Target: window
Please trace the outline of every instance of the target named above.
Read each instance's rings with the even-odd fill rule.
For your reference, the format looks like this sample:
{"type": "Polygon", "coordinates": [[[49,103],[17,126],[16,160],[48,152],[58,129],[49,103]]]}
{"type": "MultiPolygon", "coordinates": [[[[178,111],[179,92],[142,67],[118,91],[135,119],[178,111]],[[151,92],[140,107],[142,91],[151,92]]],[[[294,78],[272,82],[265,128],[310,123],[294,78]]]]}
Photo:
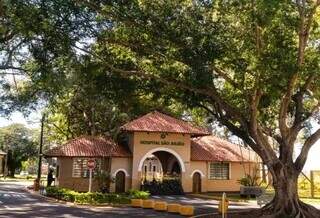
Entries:
{"type": "MultiPolygon", "coordinates": [[[[89,177],[89,170],[87,166],[88,158],[74,158],[73,160],[72,177],[76,177],[80,178],[81,177],[85,178],[89,177]]],[[[101,159],[95,159],[96,165],[95,169],[93,171],[93,177],[95,176],[100,169],[101,167],[101,159]]]]}
{"type": "Polygon", "coordinates": [[[157,166],[153,165],[153,172],[156,172],[156,167],[157,166]]]}
{"type": "Polygon", "coordinates": [[[210,163],[209,168],[209,179],[226,180],[230,179],[229,176],[229,163],[210,163]]]}

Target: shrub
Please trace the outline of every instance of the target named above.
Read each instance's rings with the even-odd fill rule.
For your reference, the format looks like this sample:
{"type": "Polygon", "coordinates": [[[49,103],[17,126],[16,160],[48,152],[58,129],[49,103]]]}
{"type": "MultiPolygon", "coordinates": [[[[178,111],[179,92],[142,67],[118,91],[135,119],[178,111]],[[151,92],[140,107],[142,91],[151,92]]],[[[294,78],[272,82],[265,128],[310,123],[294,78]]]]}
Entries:
{"type": "Polygon", "coordinates": [[[258,186],[257,181],[257,177],[249,175],[250,174],[246,174],[245,177],[244,177],[239,180],[238,179],[238,183],[244,186],[258,186]]]}
{"type": "Polygon", "coordinates": [[[32,179],[32,176],[28,175],[26,177],[27,180],[32,179]]]}
{"type": "Polygon", "coordinates": [[[146,182],[141,186],[141,190],[146,191],[153,195],[180,195],[184,194],[183,187],[182,189],[181,181],[178,179],[164,179],[162,182],[158,181],[156,181],[146,182]]]}
{"type": "Polygon", "coordinates": [[[88,193],[81,193],[68,189],[64,188],[60,188],[52,186],[53,187],[46,187],[46,194],[47,196],[55,198],[61,200],[73,202],[80,204],[98,204],[105,203],[122,204],[126,204],[130,203],[130,199],[137,195],[144,196],[146,195],[144,191],[138,194],[130,196],[131,195],[115,194],[106,194],[98,192],[88,193]]]}
{"type": "Polygon", "coordinates": [[[142,191],[131,189],[127,191],[127,195],[131,198],[136,199],[148,199],[150,195],[151,194],[147,191],[142,191]]]}
{"type": "Polygon", "coordinates": [[[99,188],[100,192],[105,193],[109,193],[109,189],[108,186],[110,183],[114,183],[114,178],[112,178],[112,177],[108,172],[104,171],[98,171],[95,176],[94,178],[98,183],[99,188]]]}

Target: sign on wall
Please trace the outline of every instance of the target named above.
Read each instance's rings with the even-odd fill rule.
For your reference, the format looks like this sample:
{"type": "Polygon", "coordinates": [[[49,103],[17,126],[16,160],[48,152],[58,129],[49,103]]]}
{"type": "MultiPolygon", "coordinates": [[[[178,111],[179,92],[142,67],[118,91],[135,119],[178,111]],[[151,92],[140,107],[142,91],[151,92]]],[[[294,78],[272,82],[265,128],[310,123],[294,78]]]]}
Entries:
{"type": "Polygon", "coordinates": [[[158,140],[142,140],[141,139],[140,144],[155,145],[167,145],[182,146],[184,145],[184,142],[182,141],[174,141],[158,140]]]}
{"type": "Polygon", "coordinates": [[[184,146],[185,143],[182,141],[173,141],[165,140],[167,133],[161,133],[160,136],[160,140],[140,140],[140,144],[151,145],[165,145],[180,146],[184,146]]]}

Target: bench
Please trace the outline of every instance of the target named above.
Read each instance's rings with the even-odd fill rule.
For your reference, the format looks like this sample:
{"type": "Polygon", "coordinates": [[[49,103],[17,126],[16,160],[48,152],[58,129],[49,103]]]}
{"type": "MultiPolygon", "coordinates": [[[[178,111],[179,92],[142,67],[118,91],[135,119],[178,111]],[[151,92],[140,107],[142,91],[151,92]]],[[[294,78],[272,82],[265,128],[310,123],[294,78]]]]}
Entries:
{"type": "Polygon", "coordinates": [[[262,195],[265,194],[265,189],[259,186],[240,186],[240,196],[243,197],[249,197],[247,196],[253,197],[257,197],[262,195]]]}

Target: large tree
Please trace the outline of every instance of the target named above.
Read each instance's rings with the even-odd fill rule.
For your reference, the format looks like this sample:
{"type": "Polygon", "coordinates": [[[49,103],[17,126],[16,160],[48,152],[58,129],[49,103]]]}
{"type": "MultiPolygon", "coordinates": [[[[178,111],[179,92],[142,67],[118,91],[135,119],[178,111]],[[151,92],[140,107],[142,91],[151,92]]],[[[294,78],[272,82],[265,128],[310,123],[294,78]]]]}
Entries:
{"type": "Polygon", "coordinates": [[[64,84],[68,79],[66,66],[72,66],[82,53],[91,56],[95,65],[99,66],[99,74],[108,76],[112,73],[144,85],[145,89],[154,95],[177,100],[191,108],[201,108],[224,125],[235,135],[239,137],[257,153],[268,167],[272,175],[275,194],[273,201],[262,209],[262,213],[282,217],[318,217],[316,209],[300,201],[297,192],[297,179],[305,163],[310,149],[320,137],[320,130],[304,131],[319,115],[320,98],[319,79],[320,71],[319,41],[320,35],[319,0],[292,0],[214,1],[187,0],[153,1],[136,0],[104,1],[77,0],[73,1],[49,1],[51,10],[39,1],[22,1],[13,1],[16,5],[7,3],[10,7],[3,22],[14,23],[13,28],[20,34],[4,29],[2,40],[9,44],[5,48],[7,58],[13,57],[11,50],[16,49],[15,42],[23,40],[22,45],[29,45],[30,56],[25,61],[15,62],[20,67],[3,65],[2,69],[13,69],[23,73],[30,79],[29,83],[38,85],[36,91],[27,86],[12,94],[12,85],[4,85],[9,94],[3,95],[4,101],[11,103],[11,99],[22,93],[38,93],[40,97],[56,96],[64,91],[57,80],[64,84]],[[298,137],[301,132],[307,132],[301,151],[297,158],[293,157],[294,149],[298,137]],[[92,46],[83,46],[79,43],[85,36],[91,39],[83,42],[93,41],[92,46]],[[38,17],[39,23],[29,22],[32,16],[38,17]],[[17,10],[22,14],[18,20],[14,18],[17,10]],[[11,35],[17,37],[15,41],[10,40],[11,35]],[[27,10],[32,12],[25,16],[27,10]],[[23,7],[18,9],[20,3],[23,7]]]}
{"type": "Polygon", "coordinates": [[[130,80],[113,73],[105,74],[104,68],[88,57],[84,57],[78,62],[76,67],[71,67],[68,76],[68,84],[65,88],[63,93],[50,102],[47,112],[49,115],[47,123],[47,129],[53,134],[53,138],[64,140],[85,134],[90,135],[106,135],[114,137],[118,135],[120,126],[134,118],[155,109],[160,110],[180,112],[179,108],[169,108],[167,103],[162,103],[166,100],[155,95],[149,95],[145,89],[145,85],[137,83],[136,80],[130,80]]]}
{"type": "Polygon", "coordinates": [[[36,109],[39,103],[47,105],[49,136],[56,141],[61,142],[71,137],[75,137],[84,134],[101,134],[116,135],[119,126],[129,119],[145,113],[149,110],[166,108],[166,104],[162,104],[157,95],[147,96],[142,89],[144,85],[111,73],[105,75],[103,67],[89,56],[83,54],[83,50],[98,36],[102,29],[100,25],[106,25],[106,21],[96,19],[97,12],[75,2],[62,0],[44,1],[11,0],[9,1],[1,1],[0,6],[0,85],[0,112],[11,113],[15,110],[21,110],[27,113],[29,109],[36,109]]]}
{"type": "Polygon", "coordinates": [[[311,123],[316,121],[320,104],[320,61],[319,48],[320,28],[319,9],[320,1],[258,1],[120,1],[97,4],[93,1],[78,1],[96,12],[112,25],[106,26],[91,53],[100,59],[106,70],[128,77],[135,77],[156,81],[163,85],[156,88],[164,93],[182,101],[192,107],[202,107],[252,148],[261,158],[272,174],[275,193],[274,200],[263,208],[263,213],[276,216],[305,217],[318,217],[318,210],[299,201],[297,189],[297,179],[306,162],[309,150],[320,137],[320,129],[306,134],[300,154],[295,158],[293,154],[298,135],[311,123]]]}
{"type": "Polygon", "coordinates": [[[5,151],[7,151],[8,157],[7,168],[8,166],[9,176],[14,177],[15,171],[22,168],[22,162],[27,160],[30,158],[35,158],[38,152],[37,146],[37,142],[35,138],[34,131],[27,128],[21,124],[13,124],[8,126],[0,128],[0,148],[5,151]]]}

